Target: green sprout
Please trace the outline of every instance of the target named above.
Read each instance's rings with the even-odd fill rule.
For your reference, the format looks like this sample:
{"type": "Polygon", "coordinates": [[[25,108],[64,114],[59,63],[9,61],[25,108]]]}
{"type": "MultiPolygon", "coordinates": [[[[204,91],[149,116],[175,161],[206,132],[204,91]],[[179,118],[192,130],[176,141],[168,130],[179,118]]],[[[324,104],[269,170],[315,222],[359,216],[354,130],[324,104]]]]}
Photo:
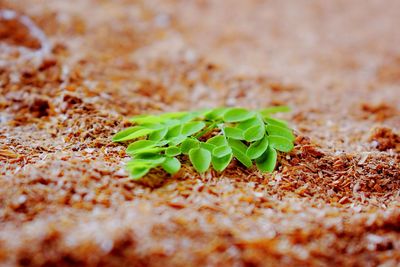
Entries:
{"type": "Polygon", "coordinates": [[[180,159],[188,158],[197,172],[204,173],[211,167],[218,172],[224,171],[234,158],[249,169],[255,163],[258,169],[263,172],[272,172],[275,168],[277,160],[278,152],[289,152],[293,149],[295,137],[292,130],[285,121],[271,117],[278,112],[289,112],[289,107],[279,106],[256,111],[252,111],[242,108],[225,107],[198,111],[165,113],[160,115],[138,115],[129,120],[135,125],[119,132],[112,138],[113,142],[130,142],[125,152],[133,158],[125,166],[133,179],[139,179],[144,176],[153,168],[161,167],[169,174],[176,174],[181,168],[180,159]]]}

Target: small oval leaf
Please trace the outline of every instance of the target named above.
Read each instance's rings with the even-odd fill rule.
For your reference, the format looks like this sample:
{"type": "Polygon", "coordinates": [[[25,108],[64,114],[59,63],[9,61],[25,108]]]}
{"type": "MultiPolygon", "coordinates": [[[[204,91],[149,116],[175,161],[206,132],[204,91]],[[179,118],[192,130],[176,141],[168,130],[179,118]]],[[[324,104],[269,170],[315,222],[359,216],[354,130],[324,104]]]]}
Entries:
{"type": "Polygon", "coordinates": [[[128,167],[143,166],[153,167],[158,165],[164,162],[165,158],[163,157],[158,157],[160,158],[156,158],[150,159],[152,158],[146,159],[136,159],[136,158],[126,163],[127,168],[128,167]]]}
{"type": "Polygon", "coordinates": [[[252,166],[252,162],[250,158],[244,153],[240,150],[234,147],[232,147],[232,150],[233,154],[238,161],[242,163],[242,164],[248,168],[250,168],[252,166]]]}
{"type": "Polygon", "coordinates": [[[159,115],[161,118],[168,119],[179,119],[187,115],[189,113],[184,111],[185,112],[172,112],[166,113],[159,115]]]}
{"type": "Polygon", "coordinates": [[[166,158],[166,160],[161,165],[164,170],[168,173],[172,175],[176,173],[180,170],[181,166],[181,164],[178,159],[174,158],[176,157],[172,157],[170,158],[166,158]]]}
{"type": "Polygon", "coordinates": [[[192,163],[193,167],[200,173],[204,173],[209,168],[211,161],[211,153],[207,150],[203,148],[194,148],[189,151],[189,158],[192,163]]]}
{"type": "Polygon", "coordinates": [[[218,158],[216,157],[212,157],[212,165],[215,170],[220,172],[226,169],[226,168],[229,164],[231,161],[233,157],[233,154],[229,154],[223,157],[218,158]]]}
{"type": "MultiPolygon", "coordinates": [[[[116,134],[113,139],[114,142],[119,142],[126,141],[134,139],[145,136],[155,131],[154,129],[145,129],[141,127],[135,129],[134,130],[129,128],[116,134]]],[[[134,128],[136,127],[131,127],[134,128]]]]}
{"type": "Polygon", "coordinates": [[[179,135],[175,137],[171,139],[170,139],[168,143],[172,146],[176,146],[182,143],[187,137],[183,135],[179,135]]]}
{"type": "Polygon", "coordinates": [[[292,141],[284,137],[279,136],[275,135],[271,135],[268,137],[269,141],[269,146],[276,149],[277,150],[283,152],[289,152],[293,149],[294,145],[292,141]]]}
{"type": "Polygon", "coordinates": [[[166,127],[155,131],[151,133],[150,133],[148,138],[149,140],[158,141],[162,140],[166,135],[168,131],[168,128],[166,127]]]}
{"type": "Polygon", "coordinates": [[[243,135],[245,140],[248,142],[251,142],[259,140],[263,138],[265,134],[265,127],[257,125],[256,125],[249,128],[245,131],[243,135]]]}
{"type": "Polygon", "coordinates": [[[129,145],[126,150],[127,153],[131,153],[138,150],[146,148],[151,148],[156,146],[157,144],[157,142],[149,140],[140,140],[135,142],[134,142],[129,145]]]}
{"type": "Polygon", "coordinates": [[[285,112],[289,112],[291,111],[290,107],[286,106],[273,106],[259,111],[261,115],[266,116],[268,116],[272,114],[285,112]]]}
{"type": "Polygon", "coordinates": [[[172,146],[168,147],[165,151],[165,155],[169,156],[167,157],[172,157],[177,155],[181,153],[181,152],[180,148],[179,148],[175,146],[172,146]]]}
{"type": "Polygon", "coordinates": [[[146,124],[161,123],[165,121],[165,119],[159,116],[149,115],[138,115],[140,116],[131,117],[133,118],[129,119],[130,122],[140,124],[146,124]]]}
{"type": "Polygon", "coordinates": [[[214,120],[223,118],[224,114],[232,108],[220,107],[222,108],[216,108],[209,111],[205,113],[205,118],[210,120],[214,120]]]}
{"type": "Polygon", "coordinates": [[[238,140],[242,140],[244,139],[243,134],[243,130],[237,128],[229,127],[225,127],[224,130],[224,132],[227,138],[230,138],[238,140]]]}
{"type": "Polygon", "coordinates": [[[165,137],[168,140],[170,140],[181,135],[182,125],[180,124],[176,125],[175,125],[170,128],[169,128],[168,132],[165,137]]]}
{"type": "Polygon", "coordinates": [[[242,164],[248,168],[252,166],[252,162],[250,158],[246,155],[247,147],[246,145],[241,142],[242,141],[232,139],[228,139],[228,142],[232,150],[233,154],[237,160],[239,160],[242,164]]]}
{"type": "Polygon", "coordinates": [[[212,154],[215,157],[220,158],[232,153],[232,149],[229,146],[225,145],[221,145],[223,146],[216,147],[213,149],[212,154]]]}
{"type": "Polygon", "coordinates": [[[151,129],[153,129],[157,131],[158,130],[165,128],[165,126],[159,123],[154,123],[156,124],[143,124],[139,126],[141,127],[151,129]]]}
{"type": "Polygon", "coordinates": [[[277,160],[277,154],[276,150],[270,147],[268,147],[261,157],[256,160],[256,164],[257,168],[263,172],[272,172],[275,168],[277,160]]]}
{"type": "Polygon", "coordinates": [[[211,154],[213,150],[214,150],[215,146],[211,144],[204,142],[200,142],[200,148],[201,148],[208,150],[211,154]]]}
{"type": "Polygon", "coordinates": [[[264,126],[264,122],[259,118],[257,117],[256,117],[240,122],[236,127],[244,131],[252,127],[257,125],[264,126]]]}
{"type": "Polygon", "coordinates": [[[163,124],[170,129],[174,126],[179,125],[182,123],[180,120],[176,119],[168,119],[170,120],[166,120],[163,124]]]}
{"type": "Polygon", "coordinates": [[[182,143],[180,147],[181,147],[181,152],[184,154],[188,154],[190,150],[194,148],[198,148],[199,146],[199,141],[197,139],[191,138],[186,138],[182,143]]]}
{"type": "Polygon", "coordinates": [[[149,148],[144,148],[136,150],[128,151],[126,151],[127,154],[131,156],[133,156],[139,154],[147,153],[151,153],[153,154],[158,153],[165,150],[165,148],[157,147],[147,147],[149,148]]]}
{"type": "Polygon", "coordinates": [[[187,136],[193,135],[194,134],[198,132],[203,129],[206,125],[204,122],[198,121],[195,121],[191,122],[184,124],[181,134],[187,136]]]}
{"type": "Polygon", "coordinates": [[[232,139],[227,139],[228,143],[231,148],[235,147],[237,149],[241,151],[241,152],[246,154],[247,148],[247,146],[242,142],[238,140],[232,139]]]}
{"type": "Polygon", "coordinates": [[[206,143],[213,144],[211,145],[218,146],[222,146],[226,144],[227,144],[226,138],[222,135],[219,135],[215,136],[207,140],[206,143]]]}
{"type": "Polygon", "coordinates": [[[130,177],[135,180],[137,180],[141,178],[147,174],[149,172],[150,168],[143,166],[137,166],[139,167],[134,167],[130,169],[130,177]]]}
{"type": "Polygon", "coordinates": [[[181,122],[182,123],[187,123],[195,119],[200,116],[201,116],[202,113],[198,111],[194,112],[191,112],[179,119],[181,122]]]}
{"type": "Polygon", "coordinates": [[[269,117],[265,117],[264,120],[267,124],[272,125],[274,125],[285,128],[288,128],[288,124],[285,121],[274,118],[269,117]]]}
{"type": "Polygon", "coordinates": [[[144,160],[157,162],[161,160],[163,161],[166,158],[162,155],[157,153],[143,152],[145,153],[140,153],[135,155],[133,160],[131,161],[134,162],[136,160],[144,160]]]}
{"type": "Polygon", "coordinates": [[[259,157],[267,150],[268,146],[268,137],[266,136],[264,136],[264,138],[258,141],[251,144],[248,148],[246,152],[246,155],[251,159],[255,159],[259,157]]]}
{"type": "Polygon", "coordinates": [[[284,137],[292,141],[296,140],[294,135],[290,129],[274,125],[267,125],[266,128],[268,135],[275,135],[279,136],[284,137]]]}
{"type": "Polygon", "coordinates": [[[130,127],[118,132],[118,133],[115,134],[112,139],[113,142],[119,142],[124,138],[137,131],[143,129],[142,127],[138,126],[133,126],[135,127],[130,127]]]}
{"type": "Polygon", "coordinates": [[[225,113],[223,117],[225,122],[238,122],[242,121],[247,120],[255,116],[255,113],[243,108],[232,108],[225,113]]]}

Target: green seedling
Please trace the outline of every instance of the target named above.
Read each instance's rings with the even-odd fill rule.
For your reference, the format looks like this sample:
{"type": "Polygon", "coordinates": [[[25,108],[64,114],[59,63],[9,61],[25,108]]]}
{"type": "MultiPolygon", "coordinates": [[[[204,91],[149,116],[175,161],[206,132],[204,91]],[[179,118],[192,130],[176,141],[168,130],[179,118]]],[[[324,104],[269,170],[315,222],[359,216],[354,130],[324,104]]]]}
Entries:
{"type": "Polygon", "coordinates": [[[144,176],[153,168],[161,167],[168,173],[172,175],[178,172],[181,167],[181,160],[187,157],[196,171],[200,173],[204,173],[211,168],[219,172],[225,170],[234,158],[246,167],[251,168],[255,164],[261,172],[272,172],[275,168],[279,153],[287,153],[293,149],[295,137],[292,130],[285,121],[271,117],[278,112],[289,112],[289,107],[278,106],[256,111],[251,111],[244,108],[232,108],[226,107],[190,112],[177,112],[158,115],[140,115],[129,119],[134,125],[115,134],[112,140],[116,142],[123,142],[128,144],[126,153],[133,158],[125,165],[133,179],[139,179],[144,176]]]}

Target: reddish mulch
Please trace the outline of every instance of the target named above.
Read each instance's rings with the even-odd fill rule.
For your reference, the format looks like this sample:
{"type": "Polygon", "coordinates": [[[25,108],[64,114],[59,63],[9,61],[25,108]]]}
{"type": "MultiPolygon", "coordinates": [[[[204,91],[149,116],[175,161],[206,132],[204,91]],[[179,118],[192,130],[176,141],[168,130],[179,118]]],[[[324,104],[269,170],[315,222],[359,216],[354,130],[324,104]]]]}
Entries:
{"type": "Polygon", "coordinates": [[[399,266],[400,260],[400,33],[395,27],[400,24],[400,1],[394,0],[384,1],[284,1],[103,1],[99,0],[65,1],[5,0],[0,5],[0,263],[9,266],[349,266],[399,266]],[[292,113],[281,115],[295,128],[297,136],[295,149],[289,155],[281,155],[277,169],[273,174],[262,174],[254,169],[247,170],[235,162],[223,173],[210,172],[200,177],[187,163],[174,178],[156,170],[138,183],[130,180],[122,168],[127,158],[123,145],[111,143],[111,136],[128,125],[125,119],[135,114],[231,105],[259,108],[286,103],[294,108],[292,113]]]}

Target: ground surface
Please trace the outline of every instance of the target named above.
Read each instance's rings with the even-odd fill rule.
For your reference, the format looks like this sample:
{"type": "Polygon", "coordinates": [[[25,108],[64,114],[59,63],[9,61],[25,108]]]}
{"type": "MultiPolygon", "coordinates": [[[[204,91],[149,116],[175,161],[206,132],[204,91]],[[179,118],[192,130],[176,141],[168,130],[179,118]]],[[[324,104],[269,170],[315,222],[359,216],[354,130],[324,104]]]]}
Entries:
{"type": "Polygon", "coordinates": [[[400,2],[396,0],[277,1],[185,1],[77,1],[1,0],[0,33],[0,259],[3,265],[48,266],[93,265],[114,266],[345,266],[398,266],[400,262],[400,44],[400,2]],[[222,174],[209,173],[202,177],[195,174],[189,164],[174,178],[157,172],[139,184],[128,180],[123,168],[124,146],[111,143],[110,136],[129,124],[123,120],[134,114],[230,105],[258,108],[284,103],[293,107],[293,113],[284,116],[297,131],[296,149],[289,155],[281,158],[278,170],[271,175],[263,175],[254,170],[246,170],[234,164],[222,174]]]}

